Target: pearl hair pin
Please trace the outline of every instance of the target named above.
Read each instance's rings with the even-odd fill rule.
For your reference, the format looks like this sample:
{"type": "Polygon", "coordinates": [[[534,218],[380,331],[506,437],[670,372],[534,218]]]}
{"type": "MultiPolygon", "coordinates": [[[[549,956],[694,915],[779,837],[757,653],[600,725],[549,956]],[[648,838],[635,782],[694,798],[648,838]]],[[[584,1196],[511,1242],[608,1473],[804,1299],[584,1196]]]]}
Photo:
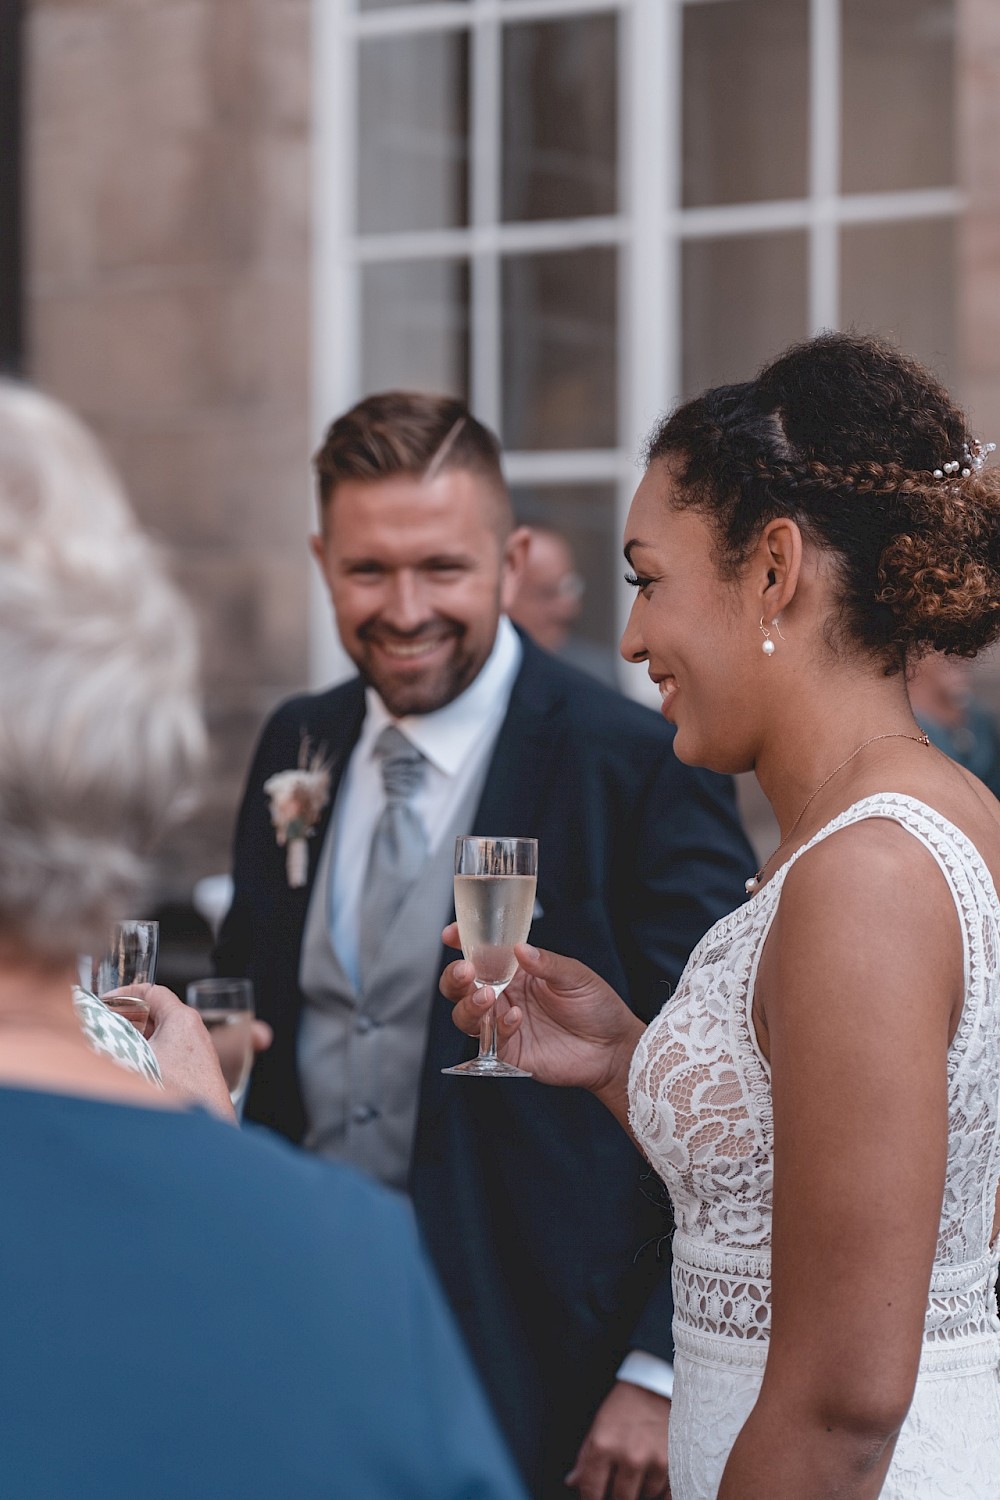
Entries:
{"type": "Polygon", "coordinates": [[[753,896],[761,888],[764,872],[779,853],[789,842],[809,807],[815,799],[836,775],[870,745],[882,740],[897,738],[905,739],[928,747],[931,743],[926,733],[922,731],[918,736],[897,732],[891,732],[872,736],[861,744],[836,766],[810,795],[795,819],[789,831],[759,870],[744,883],[747,895],[753,896]]]}
{"type": "Polygon", "coordinates": [[[978,440],[973,440],[964,446],[962,460],[952,460],[933,470],[933,478],[940,480],[958,475],[964,479],[969,478],[972,473],[978,471],[985,463],[990,454],[996,450],[996,443],[984,443],[978,440]]]}

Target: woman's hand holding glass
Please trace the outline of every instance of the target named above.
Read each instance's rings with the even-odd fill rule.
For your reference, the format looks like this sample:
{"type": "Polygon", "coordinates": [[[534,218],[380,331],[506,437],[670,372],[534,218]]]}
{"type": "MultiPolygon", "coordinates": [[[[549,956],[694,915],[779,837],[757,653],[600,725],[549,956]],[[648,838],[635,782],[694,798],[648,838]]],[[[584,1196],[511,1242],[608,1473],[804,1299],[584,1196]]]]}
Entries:
{"type": "MultiPolygon", "coordinates": [[[[505,1061],[530,1072],[536,1080],[549,1084],[582,1087],[594,1092],[623,1122],[627,1115],[627,1080],[631,1057],[645,1026],[604,980],[578,961],[524,944],[515,946],[519,969],[503,993],[496,997],[490,987],[475,989],[473,965],[462,958],[446,967],[441,980],[441,992],[453,1006],[453,1021],[463,1033],[478,1037],[484,1014],[495,1004],[498,1024],[498,1051],[505,1061]]],[[[459,948],[458,926],[452,923],[442,934],[447,946],[459,948]]]]}

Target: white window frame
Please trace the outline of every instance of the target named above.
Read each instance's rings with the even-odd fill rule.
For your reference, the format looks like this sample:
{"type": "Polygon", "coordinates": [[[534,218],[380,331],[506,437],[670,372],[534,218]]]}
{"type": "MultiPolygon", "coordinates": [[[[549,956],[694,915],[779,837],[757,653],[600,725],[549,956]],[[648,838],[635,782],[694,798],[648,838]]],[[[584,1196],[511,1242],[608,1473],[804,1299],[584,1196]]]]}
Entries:
{"type": "MultiPolygon", "coordinates": [[[[810,0],[808,193],[800,199],[688,208],[681,204],[682,8],[716,0],[454,0],[359,13],[352,0],[313,0],[314,202],[312,425],[317,442],[333,415],[362,396],[359,315],[361,267],[382,261],[465,258],[470,264],[470,406],[488,426],[501,427],[500,263],[503,253],[621,246],[617,446],[612,449],[506,453],[506,473],[513,484],[613,483],[622,526],[637,478],[636,454],[653,421],[681,396],[681,250],[689,240],[797,229],[808,234],[808,326],[811,333],[839,326],[840,229],[848,225],[957,217],[964,202],[958,189],[840,194],[840,0],[810,0]],[[619,15],[619,214],[609,216],[506,224],[500,220],[502,67],[501,27],[506,23],[597,14],[619,15]],[[458,229],[359,235],[354,224],[358,47],[361,38],[459,29],[470,33],[470,223],[458,229]]],[[[328,604],[318,586],[313,593],[310,628],[310,678],[317,685],[346,675],[348,666],[331,630],[328,604]]],[[[648,697],[644,674],[626,671],[622,683],[637,696],[648,697]]],[[[616,609],[623,623],[630,599],[622,583],[616,609]]]]}

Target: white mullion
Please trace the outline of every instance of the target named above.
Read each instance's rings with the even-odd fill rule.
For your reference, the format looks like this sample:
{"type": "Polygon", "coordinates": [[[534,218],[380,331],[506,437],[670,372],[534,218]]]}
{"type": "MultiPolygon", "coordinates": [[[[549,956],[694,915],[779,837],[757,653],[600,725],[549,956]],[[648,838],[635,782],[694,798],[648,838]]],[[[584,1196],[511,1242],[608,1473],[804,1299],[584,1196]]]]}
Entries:
{"type": "Polygon", "coordinates": [[[411,34],[430,31],[463,30],[469,26],[472,13],[471,3],[452,3],[442,0],[442,3],[412,7],[401,7],[373,12],[353,13],[347,24],[349,34],[366,37],[411,34]]]}
{"type": "Polygon", "coordinates": [[[355,397],[359,378],[358,273],[351,257],[356,199],[356,45],[343,28],[349,0],[313,0],[313,320],[312,379],[313,436],[317,438],[336,410],[355,397]]]}
{"type": "MultiPolygon", "coordinates": [[[[318,443],[329,422],[358,396],[360,382],[359,269],[349,256],[356,200],[356,45],[346,25],[348,0],[314,0],[312,11],[312,95],[313,131],[312,198],[313,216],[310,421],[312,443],[318,443]]],[[[348,676],[351,666],[331,625],[328,599],[315,569],[309,579],[307,650],[309,682],[316,687],[348,676]]],[[[309,529],[315,526],[315,500],[309,493],[309,529]]]]}
{"type": "MultiPolygon", "coordinates": [[[[622,335],[625,347],[622,370],[625,393],[621,431],[624,449],[617,484],[618,531],[622,533],[637,477],[634,458],[652,423],[680,389],[680,275],[677,224],[679,203],[681,47],[681,0],[632,0],[631,13],[625,18],[619,86],[628,109],[621,111],[628,163],[624,178],[630,229],[622,335]]],[[[627,671],[622,663],[621,689],[644,702],[651,686],[644,674],[627,671]]],[[[619,629],[623,628],[632,604],[623,577],[617,581],[616,607],[619,629]]]]}
{"type": "Polygon", "coordinates": [[[837,200],[836,217],[841,224],[858,224],[959,216],[965,206],[965,196],[960,189],[925,189],[919,190],[845,195],[837,200]]]}
{"type": "Polygon", "coordinates": [[[470,406],[479,418],[495,430],[499,429],[502,403],[502,348],[500,262],[497,235],[501,203],[502,61],[500,27],[485,5],[477,3],[471,37],[471,140],[470,329],[470,406]]]}
{"type": "Polygon", "coordinates": [[[808,227],[813,221],[813,210],[809,199],[792,199],[761,202],[715,205],[679,210],[668,222],[668,227],[682,239],[717,238],[808,227]]]}
{"type": "Polygon", "coordinates": [[[348,25],[355,35],[395,35],[431,30],[460,29],[476,22],[503,24],[525,20],[532,21],[614,12],[629,4],[631,0],[477,0],[461,4],[442,0],[439,4],[416,6],[401,5],[382,11],[354,14],[348,25]],[[472,15],[472,7],[477,6],[477,16],[472,15]]]}
{"type": "Polygon", "coordinates": [[[506,453],[504,463],[509,483],[550,485],[579,483],[618,482],[624,477],[634,478],[629,457],[619,449],[579,450],[514,451],[506,453]]]}
{"type": "Polygon", "coordinates": [[[841,103],[840,99],[841,61],[840,0],[810,0],[810,112],[809,190],[812,213],[809,241],[808,327],[812,334],[838,326],[840,299],[839,276],[839,226],[837,217],[840,169],[841,103]]]}
{"type": "MultiPolygon", "coordinates": [[[[784,230],[811,228],[818,216],[811,198],[709,206],[682,210],[676,217],[676,223],[668,216],[668,229],[672,226],[682,239],[719,238],[784,230]]],[[[961,190],[944,188],[862,193],[835,197],[825,202],[822,220],[836,224],[872,223],[955,216],[964,206],[961,190]]]]}
{"type": "Polygon", "coordinates": [[[686,216],[682,206],[683,115],[683,12],[685,0],[664,0],[664,32],[661,57],[649,59],[650,76],[646,86],[660,86],[666,99],[665,114],[663,188],[666,224],[661,240],[663,247],[662,273],[665,320],[662,325],[665,354],[663,383],[658,394],[662,408],[679,400],[683,386],[681,228],[686,216]]]}
{"type": "Polygon", "coordinates": [[[620,11],[630,4],[632,0],[491,0],[493,11],[502,23],[554,19],[620,11]]]}
{"type": "MultiPolygon", "coordinates": [[[[533,253],[618,244],[627,238],[627,221],[618,215],[598,218],[475,224],[467,228],[421,231],[396,231],[358,236],[350,247],[351,256],[362,262],[381,262],[402,259],[426,259],[474,254],[533,253]]],[[[475,145],[473,151],[473,182],[477,175],[475,145]]]]}
{"type": "Polygon", "coordinates": [[[673,0],[634,0],[630,16],[626,17],[620,87],[628,109],[623,114],[627,161],[624,185],[630,222],[627,315],[624,329],[627,363],[622,375],[627,394],[626,418],[622,426],[623,445],[633,454],[672,391],[670,304],[664,268],[664,224],[668,198],[673,196],[668,91],[663,75],[668,48],[673,0]]]}

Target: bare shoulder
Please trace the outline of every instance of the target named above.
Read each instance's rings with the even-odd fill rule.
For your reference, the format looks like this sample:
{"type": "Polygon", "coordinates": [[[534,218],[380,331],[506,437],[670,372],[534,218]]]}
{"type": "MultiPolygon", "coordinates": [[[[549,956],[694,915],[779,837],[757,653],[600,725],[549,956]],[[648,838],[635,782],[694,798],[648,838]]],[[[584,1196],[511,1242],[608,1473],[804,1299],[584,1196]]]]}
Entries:
{"type": "Polygon", "coordinates": [[[760,973],[760,997],[772,1021],[789,996],[812,995],[820,1006],[834,1005],[842,1017],[867,1008],[877,995],[882,1016],[895,1005],[913,1021],[922,1009],[930,1019],[950,1015],[954,1023],[961,1008],[964,970],[962,933],[955,901],[940,865],[924,844],[899,822],[873,817],[837,830],[801,856],[787,875],[760,973]]]}
{"type": "MultiPolygon", "coordinates": [[[[840,912],[859,906],[873,914],[890,911],[917,923],[933,909],[949,910],[955,904],[938,860],[911,828],[889,815],[866,816],[826,836],[799,858],[786,877],[781,903],[785,910],[813,907],[826,887],[828,902],[833,901],[840,912]]],[[[940,774],[898,781],[890,790],[921,803],[948,843],[948,827],[969,843],[981,859],[996,886],[1000,887],[1000,804],[975,777],[948,761],[940,774]]],[[[860,789],[862,797],[888,789],[874,787],[860,789]]]]}
{"type": "Polygon", "coordinates": [[[935,858],[909,829],[889,817],[867,817],[827,835],[811,848],[804,851],[789,871],[784,882],[781,903],[786,911],[793,907],[810,910],[819,905],[834,905],[842,911],[845,905],[860,904],[866,908],[893,902],[903,882],[912,896],[914,886],[947,896],[947,887],[935,858]]]}

